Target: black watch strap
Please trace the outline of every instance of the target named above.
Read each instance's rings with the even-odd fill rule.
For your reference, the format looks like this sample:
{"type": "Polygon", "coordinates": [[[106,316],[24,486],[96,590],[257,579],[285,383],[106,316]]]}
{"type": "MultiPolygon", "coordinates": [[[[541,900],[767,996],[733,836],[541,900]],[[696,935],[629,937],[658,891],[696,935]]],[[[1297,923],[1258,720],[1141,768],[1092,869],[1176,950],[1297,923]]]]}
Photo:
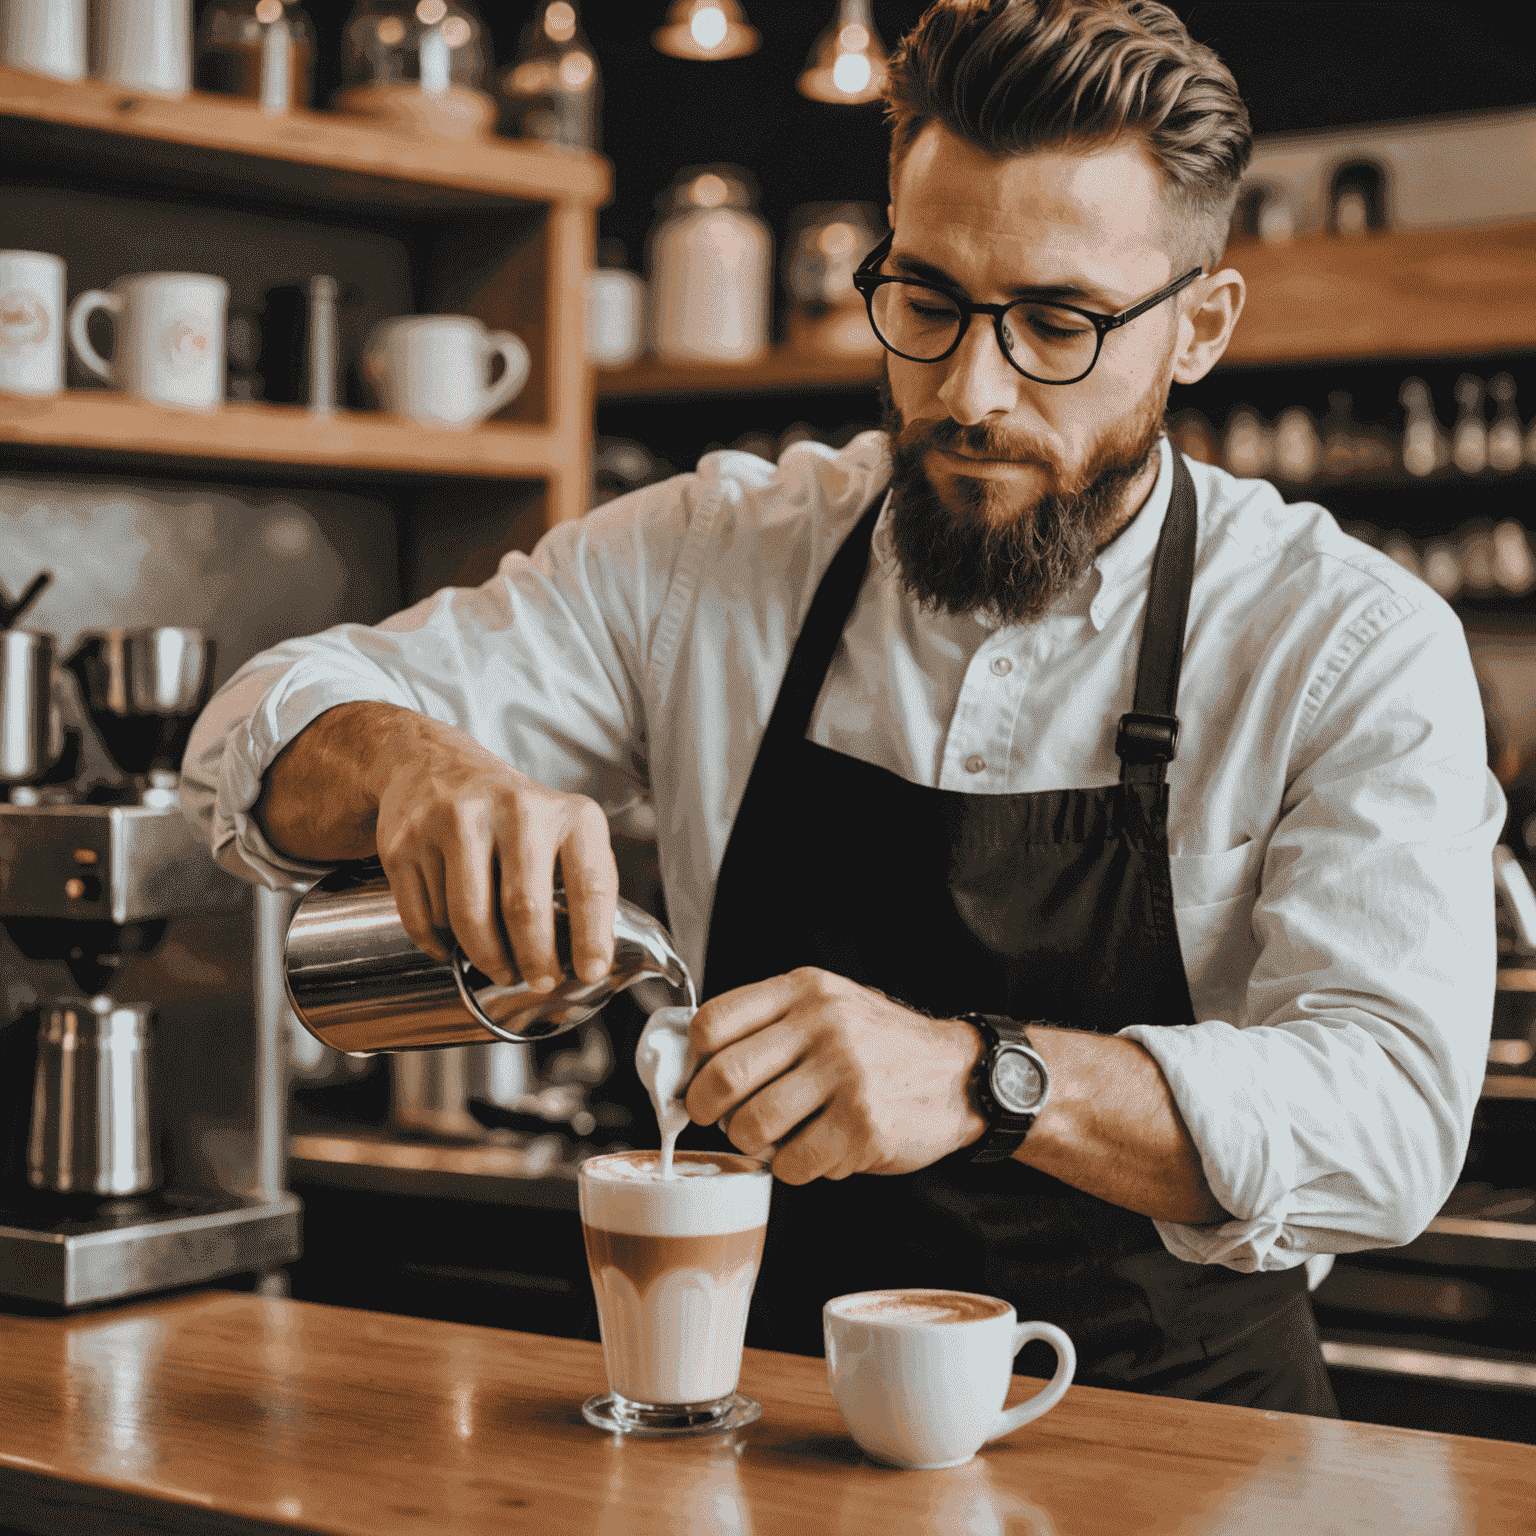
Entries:
{"type": "Polygon", "coordinates": [[[1031,1045],[1025,1025],[1005,1016],[968,1013],[957,1016],[976,1028],[983,1038],[983,1049],[976,1065],[971,1084],[972,1100],[987,1122],[987,1131],[971,1148],[970,1163],[984,1163],[1004,1160],[1011,1157],[1027,1136],[1049,1089],[1048,1075],[1044,1061],[1031,1045]],[[1044,1090],[1034,1112],[1023,1113],[1002,1103],[993,1090],[994,1071],[1003,1051],[1025,1052],[1037,1070],[1044,1090]]]}

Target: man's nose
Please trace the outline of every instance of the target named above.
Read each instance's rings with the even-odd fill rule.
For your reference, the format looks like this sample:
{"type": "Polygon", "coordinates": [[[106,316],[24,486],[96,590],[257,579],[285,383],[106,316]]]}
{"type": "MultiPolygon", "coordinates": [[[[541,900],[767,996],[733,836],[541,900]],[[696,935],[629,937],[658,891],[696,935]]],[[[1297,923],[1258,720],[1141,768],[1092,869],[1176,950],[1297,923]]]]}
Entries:
{"type": "Polygon", "coordinates": [[[990,416],[1010,414],[1019,403],[1020,387],[1027,382],[1003,356],[992,322],[979,315],[972,319],[958,349],[944,364],[948,371],[937,395],[952,418],[963,425],[977,424],[990,416]]]}

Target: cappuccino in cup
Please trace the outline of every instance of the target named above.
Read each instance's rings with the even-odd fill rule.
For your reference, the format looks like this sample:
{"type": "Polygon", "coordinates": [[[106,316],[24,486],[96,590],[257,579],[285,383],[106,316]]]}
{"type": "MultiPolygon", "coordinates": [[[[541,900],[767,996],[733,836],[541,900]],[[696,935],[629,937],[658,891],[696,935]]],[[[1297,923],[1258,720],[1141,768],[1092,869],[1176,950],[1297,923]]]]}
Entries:
{"type": "Polygon", "coordinates": [[[948,1468],[969,1461],[983,1444],[1007,1435],[1054,1407],[1065,1393],[1075,1371],[1075,1349],[1064,1331],[1046,1322],[1016,1323],[1013,1306],[996,1297],[938,1289],[892,1289],[843,1295],[828,1301],[823,1310],[827,1368],[833,1397],[850,1435],[870,1458],[888,1465],[916,1469],[948,1468]],[[1051,1382],[1026,1403],[1004,1410],[1015,1355],[1030,1339],[1043,1339],[1056,1349],[1059,1365],[1051,1382]]]}
{"type": "Polygon", "coordinates": [[[735,1153],[677,1152],[670,1177],[663,1176],[660,1152],[633,1151],[590,1158],[578,1170],[579,1201],[610,1390],[585,1402],[583,1415],[597,1427],[631,1433],[694,1434],[741,1426],[758,1418],[761,1406],[736,1391],[749,1306],[763,1247],[773,1180],[764,1161],[735,1153]]]}

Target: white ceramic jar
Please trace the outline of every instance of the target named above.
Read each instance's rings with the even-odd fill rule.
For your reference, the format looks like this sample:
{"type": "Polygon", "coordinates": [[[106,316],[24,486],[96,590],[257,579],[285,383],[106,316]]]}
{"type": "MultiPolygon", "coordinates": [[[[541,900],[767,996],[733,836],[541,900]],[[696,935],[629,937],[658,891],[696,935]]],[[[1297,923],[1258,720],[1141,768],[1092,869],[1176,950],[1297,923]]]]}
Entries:
{"type": "Polygon", "coordinates": [[[684,172],[671,189],[666,217],[653,229],[650,245],[651,342],[659,357],[676,361],[750,362],[768,347],[773,258],[771,234],[766,224],[751,211],[751,195],[743,172],[730,166],[713,166],[684,172]]]}
{"type": "Polygon", "coordinates": [[[18,69],[63,80],[80,80],[86,72],[87,38],[87,0],[0,0],[0,62],[18,69]]]}

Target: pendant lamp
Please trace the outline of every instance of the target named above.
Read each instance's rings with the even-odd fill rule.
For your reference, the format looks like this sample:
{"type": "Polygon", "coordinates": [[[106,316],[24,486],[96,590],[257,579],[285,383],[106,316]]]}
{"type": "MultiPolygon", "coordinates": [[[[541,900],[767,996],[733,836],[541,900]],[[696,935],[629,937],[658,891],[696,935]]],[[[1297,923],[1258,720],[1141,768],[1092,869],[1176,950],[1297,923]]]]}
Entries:
{"type": "Polygon", "coordinates": [[[868,0],[840,0],[836,22],[817,39],[806,68],[797,82],[800,93],[814,100],[838,104],[860,104],[880,99],[886,76],[886,59],[883,47],[873,28],[868,0]]]}
{"type": "Polygon", "coordinates": [[[673,57],[703,61],[742,57],[755,51],[760,40],[758,32],[747,24],[741,6],[734,0],[673,0],[666,25],[653,34],[654,45],[661,52],[673,57]]]}

